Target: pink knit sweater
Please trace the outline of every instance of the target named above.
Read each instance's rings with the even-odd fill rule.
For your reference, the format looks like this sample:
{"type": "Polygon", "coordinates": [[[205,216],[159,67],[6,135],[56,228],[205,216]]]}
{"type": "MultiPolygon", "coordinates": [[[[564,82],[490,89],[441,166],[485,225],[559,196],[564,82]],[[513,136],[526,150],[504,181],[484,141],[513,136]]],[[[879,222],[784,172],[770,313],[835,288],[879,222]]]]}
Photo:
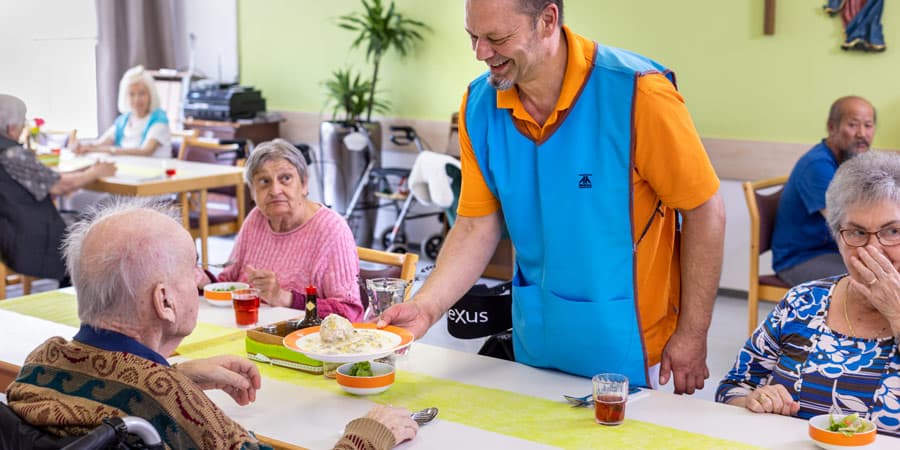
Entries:
{"type": "Polygon", "coordinates": [[[319,290],[318,311],[320,318],[334,312],[354,322],[362,320],[363,311],[357,279],[359,272],[358,254],[352,233],[343,218],[329,208],[322,207],[305,223],[296,229],[282,233],[274,232],[261,212],[255,208],[250,212],[239,233],[230,257],[235,263],[224,270],[217,279],[221,281],[248,281],[244,268],[248,265],[275,272],[281,288],[292,292],[295,300],[292,307],[303,309],[306,286],[313,285],[319,290]]]}

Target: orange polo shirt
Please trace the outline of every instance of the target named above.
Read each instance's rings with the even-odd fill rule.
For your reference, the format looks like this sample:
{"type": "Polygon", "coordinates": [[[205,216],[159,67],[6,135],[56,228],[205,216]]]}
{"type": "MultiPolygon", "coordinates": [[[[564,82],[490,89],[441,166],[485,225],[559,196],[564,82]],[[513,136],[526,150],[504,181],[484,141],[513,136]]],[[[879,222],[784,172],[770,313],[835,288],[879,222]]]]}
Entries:
{"type": "MultiPolygon", "coordinates": [[[[677,325],[677,313],[680,303],[680,266],[679,255],[672,238],[677,221],[673,208],[688,210],[698,207],[718,192],[719,182],[682,98],[670,81],[663,74],[649,74],[638,79],[634,99],[632,144],[634,149],[632,221],[635,239],[639,239],[659,200],[663,204],[637,248],[636,257],[636,295],[649,366],[659,363],[663,348],[677,325]]],[[[594,43],[563,26],[567,45],[567,65],[560,95],[555,109],[541,127],[524,108],[516,88],[497,92],[497,104],[499,108],[510,110],[519,130],[527,130],[529,137],[538,141],[551,130],[563,112],[573,105],[595,57],[594,43]]],[[[501,205],[488,188],[478,165],[465,124],[467,99],[464,95],[459,116],[459,138],[463,178],[458,210],[460,216],[483,216],[499,210],[501,205]]]]}

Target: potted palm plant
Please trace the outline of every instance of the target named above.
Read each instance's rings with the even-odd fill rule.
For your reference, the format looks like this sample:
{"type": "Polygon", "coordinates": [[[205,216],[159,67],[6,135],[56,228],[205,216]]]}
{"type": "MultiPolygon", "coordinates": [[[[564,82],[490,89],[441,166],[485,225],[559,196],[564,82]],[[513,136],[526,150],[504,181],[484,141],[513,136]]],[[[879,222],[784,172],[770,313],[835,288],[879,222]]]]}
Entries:
{"type": "Polygon", "coordinates": [[[361,0],[363,10],[342,16],[338,20],[339,27],[359,33],[350,48],[366,47],[366,61],[372,63],[372,77],[368,81],[346,69],[333,71],[331,79],[324,83],[328,101],[333,110],[333,119],[320,125],[320,148],[323,154],[319,161],[334,161],[331,177],[321,164],[323,201],[340,212],[350,215],[349,223],[359,246],[371,247],[377,210],[371,206],[377,201],[374,195],[375,188],[369,185],[363,193],[358,206],[364,206],[358,211],[347,212],[348,203],[367,166],[372,161],[379,167],[382,134],[380,124],[372,121],[372,112],[387,112],[388,102],[378,98],[377,84],[383,56],[393,48],[402,56],[406,56],[415,43],[423,39],[421,32],[429,28],[423,23],[409,18],[398,12],[393,1],[386,7],[382,0],[361,0]],[[365,129],[373,145],[366,152],[354,151],[360,149],[348,149],[343,140],[348,134],[365,129]]]}

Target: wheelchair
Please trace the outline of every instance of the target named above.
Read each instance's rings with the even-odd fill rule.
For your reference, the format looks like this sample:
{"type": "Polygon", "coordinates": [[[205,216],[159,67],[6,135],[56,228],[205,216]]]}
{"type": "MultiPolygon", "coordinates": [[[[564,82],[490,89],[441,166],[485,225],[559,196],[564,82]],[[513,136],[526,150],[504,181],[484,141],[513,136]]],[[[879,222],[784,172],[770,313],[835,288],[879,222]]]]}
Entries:
{"type": "Polygon", "coordinates": [[[84,436],[78,437],[57,437],[25,422],[5,403],[0,403],[0,450],[58,450],[140,449],[161,450],[165,447],[156,429],[144,419],[130,416],[122,418],[114,417],[104,419],[102,424],[84,436]]]}

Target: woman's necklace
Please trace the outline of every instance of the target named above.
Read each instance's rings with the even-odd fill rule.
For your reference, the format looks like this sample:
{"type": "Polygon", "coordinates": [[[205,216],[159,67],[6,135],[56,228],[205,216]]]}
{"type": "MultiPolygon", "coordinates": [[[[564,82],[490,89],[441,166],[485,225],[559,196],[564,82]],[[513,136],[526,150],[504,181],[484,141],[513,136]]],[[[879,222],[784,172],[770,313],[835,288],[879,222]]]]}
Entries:
{"type": "MultiPolygon", "coordinates": [[[[845,321],[848,326],[851,336],[856,337],[862,337],[856,334],[855,330],[854,330],[848,313],[848,309],[847,305],[849,301],[849,287],[850,283],[848,278],[846,282],[845,295],[843,302],[843,309],[845,321]]],[[[880,329],[876,334],[875,338],[879,337],[887,330],[887,326],[880,329]]]]}

